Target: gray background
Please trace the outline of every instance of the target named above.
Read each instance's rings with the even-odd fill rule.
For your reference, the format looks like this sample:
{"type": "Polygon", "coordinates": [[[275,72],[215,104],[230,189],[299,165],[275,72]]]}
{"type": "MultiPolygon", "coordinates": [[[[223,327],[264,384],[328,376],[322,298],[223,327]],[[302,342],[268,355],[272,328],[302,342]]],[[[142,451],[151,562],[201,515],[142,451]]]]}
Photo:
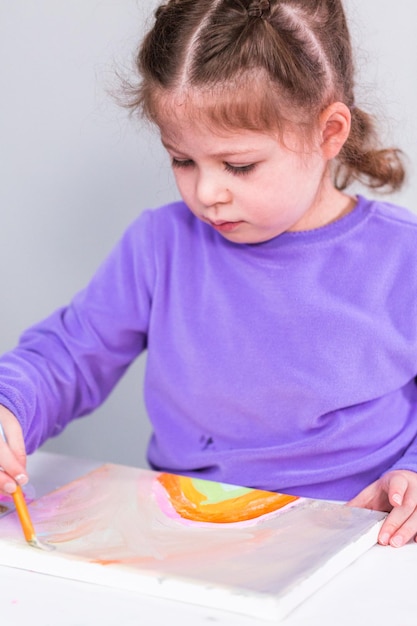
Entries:
{"type": "MultiPolygon", "coordinates": [[[[0,0],[0,195],[1,217],[0,274],[0,353],[13,347],[23,329],[67,302],[78,289],[82,288],[118,238],[139,212],[178,197],[166,157],[155,132],[129,119],[126,111],[118,107],[110,94],[116,87],[115,72],[129,69],[136,46],[157,3],[153,0],[36,0],[0,0]]],[[[417,105],[417,85],[413,71],[417,45],[412,29],[416,12],[414,0],[401,0],[396,4],[383,0],[346,0],[345,4],[350,20],[358,67],[357,103],[380,115],[384,135],[407,153],[409,161],[409,181],[403,192],[391,198],[417,211],[417,126],[413,121],[417,105]]],[[[150,431],[142,398],[142,384],[145,355],[137,360],[104,405],[91,416],[73,422],[60,437],[45,444],[44,449],[87,458],[146,466],[145,450],[150,431]]]]}

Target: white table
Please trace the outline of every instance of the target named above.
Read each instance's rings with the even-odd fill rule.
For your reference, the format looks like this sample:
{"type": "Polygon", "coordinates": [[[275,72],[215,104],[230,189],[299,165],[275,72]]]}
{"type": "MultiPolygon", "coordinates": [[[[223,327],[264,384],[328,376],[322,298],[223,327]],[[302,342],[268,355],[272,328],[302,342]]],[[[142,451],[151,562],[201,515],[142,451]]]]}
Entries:
{"type": "MultiPolygon", "coordinates": [[[[126,592],[6,567],[0,567],[0,624],[6,626],[159,626],[165,625],[182,626],[262,626],[270,623],[201,607],[152,598],[135,593],[126,592]]],[[[376,546],[369,551],[296,609],[284,622],[286,626],[363,626],[369,622],[379,626],[417,626],[417,545],[410,544],[400,549],[376,546]]],[[[38,497],[97,467],[98,463],[46,452],[38,452],[29,459],[28,467],[33,488],[38,497]]]]}

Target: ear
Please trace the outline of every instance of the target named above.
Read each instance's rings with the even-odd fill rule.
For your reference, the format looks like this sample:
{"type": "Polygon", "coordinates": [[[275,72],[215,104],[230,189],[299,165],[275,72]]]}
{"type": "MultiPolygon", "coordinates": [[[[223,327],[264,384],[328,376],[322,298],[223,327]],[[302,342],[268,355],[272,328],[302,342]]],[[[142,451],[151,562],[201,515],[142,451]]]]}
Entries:
{"type": "Polygon", "coordinates": [[[338,102],[334,102],[325,109],[320,115],[319,122],[321,145],[321,149],[324,157],[329,160],[333,159],[338,155],[349,135],[351,124],[351,114],[349,109],[344,103],[338,102]]]}

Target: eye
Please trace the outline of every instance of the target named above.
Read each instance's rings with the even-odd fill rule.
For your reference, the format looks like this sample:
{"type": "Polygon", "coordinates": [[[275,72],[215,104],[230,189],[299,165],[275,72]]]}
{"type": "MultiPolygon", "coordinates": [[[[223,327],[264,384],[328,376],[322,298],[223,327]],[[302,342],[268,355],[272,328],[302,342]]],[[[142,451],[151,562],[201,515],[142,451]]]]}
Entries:
{"type": "Polygon", "coordinates": [[[188,159],[181,160],[174,157],[173,156],[171,163],[173,168],[185,168],[190,167],[194,165],[194,163],[192,160],[188,159]]]}
{"type": "Polygon", "coordinates": [[[226,171],[238,176],[241,175],[245,175],[251,172],[255,169],[256,165],[257,164],[251,164],[239,166],[235,166],[225,162],[224,165],[226,171]]]}

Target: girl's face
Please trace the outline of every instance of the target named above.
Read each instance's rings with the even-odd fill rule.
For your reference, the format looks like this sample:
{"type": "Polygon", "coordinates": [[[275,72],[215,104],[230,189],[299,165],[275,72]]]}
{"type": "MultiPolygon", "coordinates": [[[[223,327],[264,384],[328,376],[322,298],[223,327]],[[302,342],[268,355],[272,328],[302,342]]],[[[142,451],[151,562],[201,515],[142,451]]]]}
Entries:
{"type": "Polygon", "coordinates": [[[176,117],[175,121],[161,123],[161,139],[170,156],[177,185],[183,199],[193,213],[216,230],[227,239],[235,243],[257,243],[269,240],[286,231],[306,230],[319,227],[337,218],[346,208],[347,197],[335,189],[327,175],[328,163],[320,148],[302,149],[299,141],[289,135],[285,139],[285,145],[271,134],[243,130],[214,132],[204,125],[195,123],[188,119],[182,120],[176,117]]]}

